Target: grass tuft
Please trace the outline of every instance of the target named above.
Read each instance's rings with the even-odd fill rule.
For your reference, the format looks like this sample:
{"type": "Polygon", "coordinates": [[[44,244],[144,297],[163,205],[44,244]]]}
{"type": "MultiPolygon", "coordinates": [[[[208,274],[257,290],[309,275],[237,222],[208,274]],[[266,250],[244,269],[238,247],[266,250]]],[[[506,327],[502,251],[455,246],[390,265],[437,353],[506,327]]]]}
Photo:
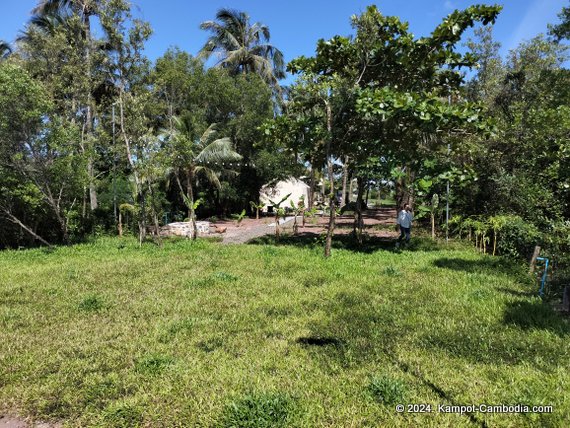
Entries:
{"type": "Polygon", "coordinates": [[[390,276],[400,276],[401,274],[401,273],[398,269],[393,266],[387,266],[383,271],[384,274],[390,276]]]}
{"type": "Polygon", "coordinates": [[[285,427],[290,424],[295,409],[293,400],[289,396],[282,394],[251,394],[235,399],[227,404],[223,412],[220,428],[232,427],[249,428],[276,428],[285,427]]]}
{"type": "Polygon", "coordinates": [[[157,375],[165,371],[165,369],[174,363],[174,361],[171,357],[158,355],[146,357],[137,361],[135,365],[135,369],[138,373],[150,375],[157,375]]]}
{"type": "Polygon", "coordinates": [[[217,349],[222,348],[224,344],[224,340],[219,337],[215,337],[204,341],[200,341],[197,345],[198,348],[203,351],[207,353],[213,352],[217,349]]]}
{"type": "Polygon", "coordinates": [[[407,389],[404,383],[397,379],[387,376],[375,376],[370,379],[367,389],[369,393],[375,401],[386,405],[401,404],[405,402],[407,394],[407,389]]]}
{"type": "Polygon", "coordinates": [[[110,405],[103,411],[104,426],[107,426],[115,428],[136,428],[142,426],[143,422],[143,415],[142,410],[139,406],[125,402],[117,402],[110,405]]]}
{"type": "Polygon", "coordinates": [[[99,297],[95,295],[89,296],[82,300],[79,305],[79,310],[87,312],[97,312],[104,308],[104,304],[103,300],[99,297]]]}

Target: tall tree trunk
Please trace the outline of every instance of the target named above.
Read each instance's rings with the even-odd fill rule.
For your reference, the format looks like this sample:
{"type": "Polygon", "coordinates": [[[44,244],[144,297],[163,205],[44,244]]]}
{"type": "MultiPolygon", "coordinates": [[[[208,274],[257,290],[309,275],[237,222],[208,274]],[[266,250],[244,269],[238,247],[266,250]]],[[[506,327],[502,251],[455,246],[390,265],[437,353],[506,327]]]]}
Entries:
{"type": "Polygon", "coordinates": [[[401,175],[401,177],[396,180],[396,201],[398,211],[405,204],[409,204],[412,208],[413,212],[414,199],[415,199],[413,191],[412,185],[415,179],[415,172],[411,170],[409,166],[405,166],[401,169],[406,173],[401,175]]]}
{"type": "Polygon", "coordinates": [[[87,78],[89,86],[87,90],[86,115],[86,125],[87,147],[88,158],[87,161],[87,168],[89,183],[89,193],[90,207],[92,211],[98,208],[98,200],[95,182],[95,175],[93,141],[92,135],[93,133],[93,98],[91,88],[91,38],[90,15],[84,12],[83,19],[85,42],[85,63],[87,78]]]}
{"type": "Polygon", "coordinates": [[[146,196],[144,190],[139,184],[139,191],[137,197],[137,203],[139,204],[140,208],[139,218],[138,222],[139,226],[139,246],[142,246],[142,244],[146,238],[146,196]]]}
{"type": "Polygon", "coordinates": [[[406,187],[407,195],[408,195],[407,199],[407,203],[410,205],[412,213],[414,212],[415,200],[415,195],[414,191],[413,184],[415,181],[415,177],[416,173],[410,168],[408,168],[409,173],[408,174],[408,179],[406,187]]]}
{"type": "Polygon", "coordinates": [[[136,199],[135,203],[141,207],[138,224],[139,228],[139,246],[146,238],[146,220],[145,199],[144,190],[142,186],[142,182],[139,176],[135,162],[132,153],[130,140],[125,129],[124,112],[124,88],[122,85],[120,88],[119,102],[120,112],[120,132],[125,144],[127,159],[132,170],[135,181],[135,189],[136,199]]]}
{"type": "Polygon", "coordinates": [[[192,223],[193,231],[193,235],[192,239],[196,241],[198,232],[194,207],[194,203],[193,186],[192,187],[193,179],[193,172],[194,166],[191,166],[187,172],[187,185],[188,199],[190,202],[190,219],[192,223]]]}
{"type": "Polygon", "coordinates": [[[325,103],[327,119],[327,129],[328,133],[326,145],[327,173],[330,187],[329,192],[329,200],[330,210],[329,221],[325,244],[325,251],[324,253],[325,257],[330,257],[331,253],[332,241],[335,226],[336,212],[334,186],[334,172],[331,146],[332,134],[332,109],[328,99],[325,103]]]}
{"type": "MultiPolygon", "coordinates": [[[[396,203],[397,207],[396,207],[398,211],[402,209],[403,205],[407,202],[407,196],[405,188],[406,186],[405,179],[403,173],[395,180],[396,203]]],[[[404,167],[401,167],[401,170],[404,170],[404,167]]]]}
{"type": "Polygon", "coordinates": [[[89,193],[90,207],[92,211],[98,208],[98,199],[95,182],[95,171],[93,163],[94,163],[91,153],[88,158],[88,164],[87,169],[88,167],[89,185],[89,193]]]}
{"type": "Polygon", "coordinates": [[[362,214],[362,204],[365,186],[365,180],[360,177],[357,177],[357,191],[356,208],[354,216],[354,223],[353,232],[359,243],[362,243],[363,219],[362,214]]]}
{"type": "Polygon", "coordinates": [[[321,198],[324,205],[324,203],[326,199],[326,186],[324,174],[323,175],[322,179],[321,192],[321,198]]]}
{"type": "Polygon", "coordinates": [[[343,205],[345,205],[349,203],[347,192],[348,171],[349,159],[348,155],[346,155],[344,159],[344,161],[342,171],[342,198],[341,200],[343,205]]]}
{"type": "Polygon", "coordinates": [[[152,217],[154,224],[154,229],[156,238],[158,241],[160,246],[162,247],[162,238],[160,234],[160,228],[158,214],[156,209],[154,196],[152,188],[150,181],[147,182],[149,194],[151,197],[151,209],[152,217]]]}
{"type": "Polygon", "coordinates": [[[310,210],[313,208],[314,204],[314,195],[315,177],[314,164],[312,159],[311,161],[310,181],[309,186],[310,186],[308,200],[308,207],[306,207],[310,210]]]}

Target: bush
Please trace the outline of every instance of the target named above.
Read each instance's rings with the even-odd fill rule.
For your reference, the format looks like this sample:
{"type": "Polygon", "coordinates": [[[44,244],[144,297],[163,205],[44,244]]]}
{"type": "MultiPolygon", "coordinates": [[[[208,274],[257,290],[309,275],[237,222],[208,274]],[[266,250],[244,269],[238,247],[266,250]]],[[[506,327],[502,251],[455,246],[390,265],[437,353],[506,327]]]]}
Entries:
{"type": "Polygon", "coordinates": [[[466,235],[470,238],[474,239],[477,247],[482,250],[496,247],[497,253],[512,258],[520,258],[529,259],[535,246],[542,240],[543,236],[537,227],[533,224],[516,215],[497,215],[488,217],[482,216],[474,216],[463,219],[458,216],[454,217],[449,227],[456,232],[460,237],[466,235]]]}
{"type": "Polygon", "coordinates": [[[497,247],[500,254],[514,258],[522,258],[529,259],[532,254],[534,248],[541,239],[541,234],[535,225],[522,219],[520,216],[508,216],[505,224],[500,233],[500,239],[498,239],[497,247]]]}

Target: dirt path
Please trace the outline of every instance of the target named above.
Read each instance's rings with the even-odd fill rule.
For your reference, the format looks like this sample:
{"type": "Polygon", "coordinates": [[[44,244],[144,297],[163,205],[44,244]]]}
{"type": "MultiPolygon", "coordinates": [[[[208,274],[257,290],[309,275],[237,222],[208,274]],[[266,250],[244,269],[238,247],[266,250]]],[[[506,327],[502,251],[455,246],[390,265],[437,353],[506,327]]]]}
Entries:
{"type": "MultiPolygon", "coordinates": [[[[216,222],[216,227],[226,229],[225,233],[221,234],[223,238],[222,244],[242,244],[259,237],[275,233],[275,230],[272,218],[266,217],[258,220],[250,219],[245,219],[238,227],[234,221],[222,221],[216,222]]],[[[394,230],[396,215],[396,210],[391,207],[383,207],[376,209],[371,209],[366,211],[363,216],[365,226],[364,230],[367,235],[386,238],[394,238],[399,234],[394,230]]],[[[299,228],[298,231],[301,234],[318,235],[324,232],[328,225],[328,215],[311,218],[306,218],[305,226],[300,225],[302,218],[298,217],[299,228]]],[[[335,235],[341,235],[351,233],[353,229],[354,215],[342,215],[337,217],[335,231],[335,235]]],[[[290,231],[293,224],[293,219],[288,217],[288,220],[280,224],[280,228],[290,231]]]]}
{"type": "MultiPolygon", "coordinates": [[[[391,207],[382,207],[380,208],[366,210],[363,214],[364,226],[364,233],[372,236],[384,238],[394,238],[398,236],[398,232],[395,231],[396,219],[397,214],[395,208],[391,207]]],[[[327,230],[329,220],[327,215],[321,217],[307,218],[305,226],[299,228],[299,233],[319,235],[327,230]]],[[[352,233],[354,222],[354,215],[338,215],[336,219],[335,235],[342,235],[352,233]]]]}
{"type": "Polygon", "coordinates": [[[61,424],[38,423],[28,422],[22,419],[0,415],[0,428],[60,428],[61,424]]]}
{"type": "MultiPolygon", "coordinates": [[[[224,235],[222,243],[225,244],[242,244],[259,237],[275,233],[275,227],[273,222],[269,224],[260,224],[248,226],[241,228],[236,228],[228,229],[224,235]]],[[[292,223],[292,219],[289,220],[280,224],[279,228],[288,228],[292,223]]]]}

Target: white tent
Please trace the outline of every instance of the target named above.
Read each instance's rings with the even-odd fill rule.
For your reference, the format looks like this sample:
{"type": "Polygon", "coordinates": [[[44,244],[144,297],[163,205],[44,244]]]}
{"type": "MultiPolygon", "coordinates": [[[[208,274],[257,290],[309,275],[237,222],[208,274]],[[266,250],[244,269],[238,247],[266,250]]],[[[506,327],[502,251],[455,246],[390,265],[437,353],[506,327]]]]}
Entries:
{"type": "Polygon", "coordinates": [[[290,207],[290,201],[292,201],[296,206],[303,196],[305,201],[305,206],[307,206],[309,197],[309,191],[310,187],[302,181],[292,177],[286,180],[280,181],[272,186],[263,186],[260,192],[260,203],[264,205],[263,212],[267,212],[272,210],[273,205],[271,201],[278,202],[289,193],[291,195],[279,206],[282,208],[290,207]]]}

